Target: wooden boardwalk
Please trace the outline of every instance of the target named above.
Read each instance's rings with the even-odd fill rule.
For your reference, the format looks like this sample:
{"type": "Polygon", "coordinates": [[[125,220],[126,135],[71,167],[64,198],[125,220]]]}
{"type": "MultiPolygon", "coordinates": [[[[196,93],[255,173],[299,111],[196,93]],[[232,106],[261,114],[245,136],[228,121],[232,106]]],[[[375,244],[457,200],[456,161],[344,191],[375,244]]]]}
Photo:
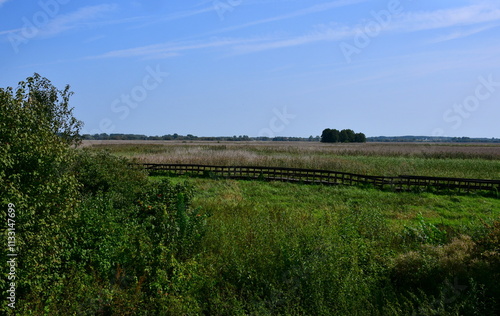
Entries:
{"type": "Polygon", "coordinates": [[[484,191],[498,192],[500,188],[500,180],[493,180],[437,177],[417,176],[404,175],[393,177],[372,176],[324,170],[272,167],[248,166],[221,166],[186,164],[153,164],[148,163],[142,164],[148,171],[159,171],[177,175],[184,175],[215,177],[237,179],[257,179],[273,181],[279,181],[322,184],[329,185],[371,185],[383,189],[389,189],[395,191],[411,191],[432,188],[439,191],[444,191],[453,190],[461,192],[484,191]]]}

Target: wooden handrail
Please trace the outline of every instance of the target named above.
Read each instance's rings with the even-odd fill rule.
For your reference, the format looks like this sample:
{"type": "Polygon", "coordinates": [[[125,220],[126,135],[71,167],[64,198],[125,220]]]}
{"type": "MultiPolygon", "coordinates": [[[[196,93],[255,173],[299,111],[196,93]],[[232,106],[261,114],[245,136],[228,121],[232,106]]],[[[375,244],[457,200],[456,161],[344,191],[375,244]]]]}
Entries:
{"type": "Polygon", "coordinates": [[[423,187],[433,187],[439,189],[457,189],[460,191],[491,191],[498,192],[500,188],[500,180],[457,178],[402,175],[394,177],[364,175],[327,170],[280,167],[250,166],[224,166],[192,164],[162,164],[144,163],[143,165],[147,170],[158,171],[168,171],[175,174],[183,174],[204,175],[208,173],[215,176],[227,178],[259,179],[309,183],[319,183],[332,185],[341,184],[347,185],[362,184],[371,184],[377,187],[384,188],[389,188],[399,191],[405,191],[423,187]]]}

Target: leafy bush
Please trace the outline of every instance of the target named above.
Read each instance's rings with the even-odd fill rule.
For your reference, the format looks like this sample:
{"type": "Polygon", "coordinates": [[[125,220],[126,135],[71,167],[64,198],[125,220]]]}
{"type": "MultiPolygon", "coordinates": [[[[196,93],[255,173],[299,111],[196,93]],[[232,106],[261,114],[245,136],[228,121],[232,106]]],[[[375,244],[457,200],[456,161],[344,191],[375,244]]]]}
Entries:
{"type": "MultiPolygon", "coordinates": [[[[58,270],[43,270],[42,278],[51,282],[43,281],[43,287],[26,290],[23,302],[16,311],[23,313],[30,310],[40,314],[63,310],[72,311],[85,309],[89,312],[120,315],[137,314],[141,310],[156,310],[181,311],[186,300],[170,302],[176,294],[183,295],[198,289],[195,285],[186,286],[185,281],[186,275],[192,275],[197,268],[196,257],[201,239],[205,231],[206,216],[190,206],[193,189],[185,184],[174,185],[167,181],[156,183],[150,183],[137,193],[132,180],[131,188],[124,188],[111,185],[108,191],[87,192],[75,210],[76,216],[60,224],[67,234],[63,236],[65,248],[58,262],[58,270]],[[116,206],[124,200],[134,200],[128,205],[116,206]],[[82,297],[81,301],[71,300],[72,295],[82,297]],[[75,288],[76,293],[71,294],[66,287],[75,288]],[[82,291],[90,287],[94,287],[90,294],[82,291]],[[79,290],[75,285],[67,282],[68,278],[79,285],[79,290]],[[169,293],[171,297],[166,298],[164,293],[169,293]]],[[[103,181],[111,174],[105,173],[102,177],[94,180],[103,181]]],[[[125,164],[118,170],[126,171],[129,166],[125,164]]],[[[193,306],[199,304],[189,295],[193,306]]],[[[104,163],[109,162],[110,157],[104,155],[104,163]]],[[[94,157],[95,164],[100,165],[99,160],[94,157]]]]}
{"type": "Polygon", "coordinates": [[[139,194],[147,191],[150,184],[146,171],[135,165],[123,158],[114,156],[104,151],[98,151],[78,150],[75,157],[74,170],[78,182],[82,184],[80,191],[83,195],[113,192],[112,196],[114,203],[114,207],[126,207],[135,201],[139,194]]]}
{"type": "Polygon", "coordinates": [[[435,303],[439,301],[439,297],[445,295],[444,301],[449,309],[455,309],[460,313],[480,315],[491,313],[500,306],[496,301],[500,293],[498,282],[500,275],[500,261],[499,222],[495,221],[492,225],[486,225],[488,232],[474,241],[470,236],[462,235],[452,239],[450,243],[442,245],[436,245],[422,244],[419,250],[406,252],[396,257],[392,271],[393,282],[402,291],[412,297],[412,301],[419,302],[421,308],[429,303],[425,301],[431,299],[435,303]],[[450,287],[453,295],[450,294],[450,287]]]}

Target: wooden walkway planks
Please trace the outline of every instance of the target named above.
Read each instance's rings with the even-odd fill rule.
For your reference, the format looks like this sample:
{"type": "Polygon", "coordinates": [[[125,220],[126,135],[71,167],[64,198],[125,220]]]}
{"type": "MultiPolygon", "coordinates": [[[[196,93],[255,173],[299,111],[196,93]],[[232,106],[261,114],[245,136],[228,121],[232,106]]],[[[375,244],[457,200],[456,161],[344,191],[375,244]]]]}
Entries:
{"type": "Polygon", "coordinates": [[[437,177],[403,175],[396,177],[371,176],[325,170],[272,167],[248,166],[222,166],[187,164],[156,164],[147,163],[142,164],[147,170],[154,171],[164,171],[179,175],[186,174],[196,176],[213,176],[225,178],[240,179],[256,179],[280,181],[324,184],[331,185],[372,185],[384,189],[389,189],[397,191],[409,191],[424,188],[434,188],[438,190],[457,190],[460,192],[483,191],[489,191],[498,192],[500,188],[500,180],[493,180],[437,177]]]}

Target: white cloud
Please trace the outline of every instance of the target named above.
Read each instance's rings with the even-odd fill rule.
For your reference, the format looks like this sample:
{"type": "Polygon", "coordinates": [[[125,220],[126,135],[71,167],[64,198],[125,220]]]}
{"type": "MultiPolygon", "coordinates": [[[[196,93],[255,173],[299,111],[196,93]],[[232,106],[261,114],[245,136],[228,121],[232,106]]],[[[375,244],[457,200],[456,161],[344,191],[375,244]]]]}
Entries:
{"type": "MultiPolygon", "coordinates": [[[[180,55],[182,51],[221,47],[233,54],[245,54],[283,48],[300,46],[320,42],[353,39],[363,28],[365,24],[343,25],[333,23],[315,26],[314,30],[298,36],[272,36],[242,39],[215,39],[207,41],[176,43],[165,43],[113,51],[92,58],[139,57],[147,59],[156,58],[166,58],[180,55]]],[[[391,18],[391,22],[383,28],[382,32],[407,33],[419,31],[468,26],[470,29],[454,31],[440,41],[463,37],[478,33],[491,28],[491,23],[500,21],[500,9],[493,5],[484,4],[427,12],[404,12],[391,18]],[[485,26],[484,22],[490,24],[485,26]]],[[[326,3],[284,15],[253,22],[237,27],[238,28],[281,20],[330,9],[337,6],[354,4],[365,0],[340,0],[326,3]]]]}
{"type": "Polygon", "coordinates": [[[170,42],[158,44],[150,45],[127,49],[111,51],[101,55],[97,56],[88,57],[88,59],[107,58],[117,58],[140,57],[146,59],[160,59],[177,56],[181,54],[181,52],[186,51],[210,48],[231,46],[247,42],[260,41],[259,39],[248,40],[234,39],[216,39],[206,42],[194,42],[174,43],[170,42]]]}
{"type": "Polygon", "coordinates": [[[446,35],[438,37],[430,41],[430,43],[438,43],[453,40],[462,38],[470,36],[499,26],[500,25],[487,25],[489,26],[484,26],[467,29],[464,30],[462,29],[454,31],[446,35]]]}
{"type": "Polygon", "coordinates": [[[315,13],[318,13],[341,7],[346,6],[357,4],[362,2],[366,2],[368,0],[337,0],[339,1],[334,1],[315,5],[304,9],[293,12],[287,14],[269,18],[259,20],[236,26],[223,29],[218,32],[224,32],[231,31],[257,25],[288,19],[315,13]]]}
{"type": "MultiPolygon", "coordinates": [[[[233,53],[244,53],[255,52],[275,48],[280,48],[299,45],[325,40],[336,40],[347,36],[342,29],[334,30],[328,27],[321,30],[315,31],[310,34],[289,39],[277,39],[272,37],[248,39],[226,40],[216,40],[205,42],[172,45],[173,43],[152,45],[128,49],[113,51],[92,58],[130,57],[157,58],[162,58],[178,56],[180,51],[205,48],[226,46],[232,49],[233,53]]],[[[251,26],[273,22],[306,15],[325,11],[344,6],[352,5],[366,1],[368,0],[337,0],[316,5],[300,10],[283,15],[256,21],[218,31],[216,33],[235,30],[251,26]]],[[[213,10],[213,8],[199,9],[201,10],[181,12],[163,19],[168,20],[187,17],[207,12],[213,10]]]]}
{"type": "Polygon", "coordinates": [[[69,30],[78,28],[84,25],[90,21],[100,17],[106,12],[112,11],[116,9],[115,5],[102,4],[102,5],[83,7],[76,11],[72,13],[57,16],[41,29],[40,36],[47,37],[54,36],[61,33],[69,30]]]}
{"type": "Polygon", "coordinates": [[[233,47],[233,53],[240,54],[250,53],[274,49],[290,47],[303,45],[317,42],[330,41],[337,41],[355,35],[355,30],[343,27],[321,25],[317,30],[304,35],[285,39],[276,39],[265,41],[255,44],[250,43],[233,47]]]}
{"type": "Polygon", "coordinates": [[[460,26],[472,25],[496,21],[500,21],[500,8],[496,5],[480,4],[457,8],[441,10],[430,12],[413,12],[403,13],[394,19],[396,20],[391,24],[391,29],[399,31],[414,31],[427,30],[460,26]]]}
{"type": "MultiPolygon", "coordinates": [[[[485,4],[428,12],[414,12],[402,13],[393,17],[390,23],[381,29],[387,31],[402,33],[458,27],[469,26],[500,21],[500,10],[497,5],[485,4]]],[[[281,48],[297,46],[323,41],[331,41],[342,40],[352,38],[362,30],[365,25],[361,24],[350,26],[342,26],[334,24],[333,26],[329,25],[321,25],[316,32],[311,32],[307,34],[293,37],[249,45],[234,47],[234,52],[239,53],[249,53],[281,48]]],[[[494,27],[482,25],[466,31],[456,31],[449,36],[449,39],[463,37],[478,33],[494,27]]]]}
{"type": "Polygon", "coordinates": [[[141,28],[168,21],[170,21],[187,18],[213,11],[213,8],[209,7],[207,8],[200,9],[189,11],[183,11],[171,14],[165,17],[163,17],[159,19],[154,19],[138,26],[131,28],[134,29],[141,28]]]}
{"type": "Polygon", "coordinates": [[[4,4],[10,0],[0,0],[0,7],[4,4]]]}

